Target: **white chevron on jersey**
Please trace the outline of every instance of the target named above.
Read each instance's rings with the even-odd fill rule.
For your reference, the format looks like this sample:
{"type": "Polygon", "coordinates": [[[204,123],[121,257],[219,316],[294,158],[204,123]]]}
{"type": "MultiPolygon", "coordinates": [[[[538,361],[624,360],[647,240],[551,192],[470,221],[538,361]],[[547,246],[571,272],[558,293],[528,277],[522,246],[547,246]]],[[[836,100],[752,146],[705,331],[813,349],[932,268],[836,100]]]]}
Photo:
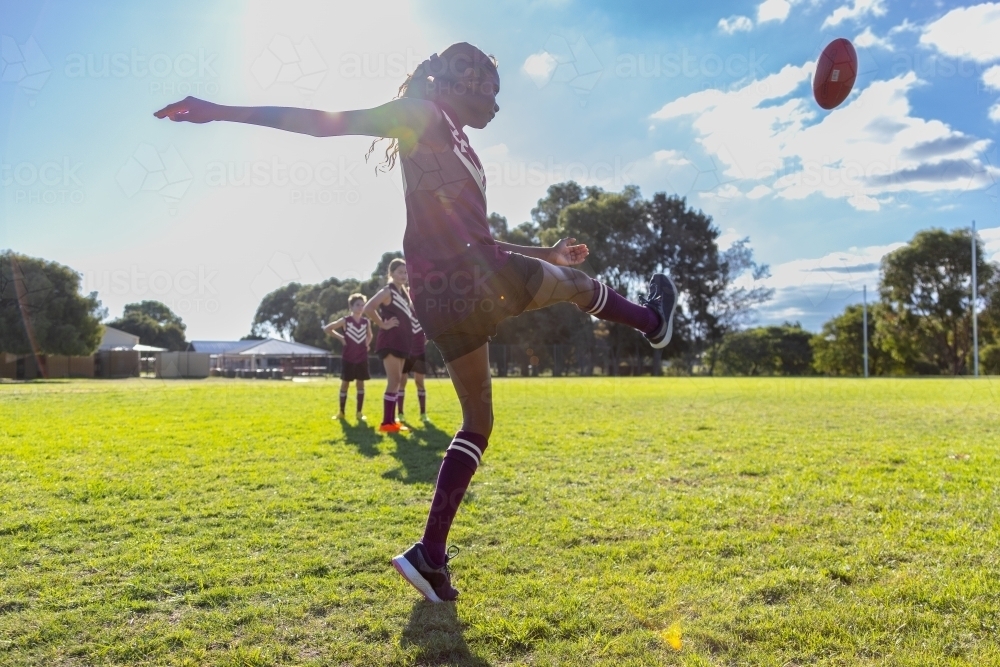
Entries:
{"type": "Polygon", "coordinates": [[[486,177],[485,172],[478,167],[467,152],[468,144],[462,137],[457,127],[450,117],[442,109],[442,114],[449,125],[453,140],[453,150],[469,171],[474,180],[479,187],[484,197],[486,188],[486,177]]]}
{"type": "Polygon", "coordinates": [[[348,319],[345,324],[344,328],[346,337],[355,343],[360,344],[364,344],[366,341],[368,330],[367,321],[357,325],[348,319]]]}
{"type": "Polygon", "coordinates": [[[412,321],[414,318],[410,309],[410,303],[405,296],[394,291],[392,293],[392,300],[394,305],[405,313],[412,321]]]}

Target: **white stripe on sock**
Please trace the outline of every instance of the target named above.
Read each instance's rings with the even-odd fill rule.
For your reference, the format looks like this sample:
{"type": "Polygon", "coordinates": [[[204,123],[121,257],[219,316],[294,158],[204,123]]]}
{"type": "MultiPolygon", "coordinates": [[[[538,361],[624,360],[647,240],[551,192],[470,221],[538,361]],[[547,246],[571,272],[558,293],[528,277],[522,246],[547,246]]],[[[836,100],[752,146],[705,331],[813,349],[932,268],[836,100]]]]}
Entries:
{"type": "Polygon", "coordinates": [[[587,313],[595,315],[599,314],[606,304],[608,295],[608,287],[602,283],[598,283],[599,291],[597,302],[594,307],[587,313]]]}
{"type": "Polygon", "coordinates": [[[480,460],[473,452],[461,445],[454,442],[447,448],[450,450],[454,450],[459,451],[465,453],[471,457],[475,462],[476,467],[478,467],[480,460]]]}
{"type": "Polygon", "coordinates": [[[473,443],[465,439],[455,437],[453,439],[453,443],[461,443],[470,447],[476,452],[477,456],[481,459],[483,454],[481,449],[473,443]]]}

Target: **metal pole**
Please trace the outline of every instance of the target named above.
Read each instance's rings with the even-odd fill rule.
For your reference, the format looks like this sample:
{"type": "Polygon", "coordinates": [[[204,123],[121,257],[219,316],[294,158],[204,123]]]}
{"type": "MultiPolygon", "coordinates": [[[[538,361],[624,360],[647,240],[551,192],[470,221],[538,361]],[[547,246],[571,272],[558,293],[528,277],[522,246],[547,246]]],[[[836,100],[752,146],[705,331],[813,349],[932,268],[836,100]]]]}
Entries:
{"type": "Polygon", "coordinates": [[[974,377],[979,377],[979,358],[978,337],[977,314],[977,300],[978,296],[977,275],[977,250],[976,227],[975,219],[972,222],[972,239],[971,243],[972,251],[972,322],[973,344],[973,373],[974,377]]]}
{"type": "Polygon", "coordinates": [[[868,326],[867,295],[867,287],[866,284],[863,288],[863,339],[864,375],[865,379],[869,377],[869,362],[868,339],[868,334],[867,330],[868,326]]]}

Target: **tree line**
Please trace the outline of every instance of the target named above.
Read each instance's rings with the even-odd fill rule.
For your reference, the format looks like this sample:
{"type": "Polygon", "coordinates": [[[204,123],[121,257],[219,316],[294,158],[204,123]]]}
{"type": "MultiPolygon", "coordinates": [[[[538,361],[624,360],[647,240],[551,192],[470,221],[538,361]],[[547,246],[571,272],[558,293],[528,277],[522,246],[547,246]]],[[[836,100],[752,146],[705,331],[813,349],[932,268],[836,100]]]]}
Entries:
{"type": "MultiPolygon", "coordinates": [[[[503,322],[493,343],[500,347],[491,355],[501,376],[515,367],[588,375],[601,366],[607,374],[661,374],[664,360],[673,374],[858,376],[863,373],[863,334],[861,305],[850,305],[814,335],[795,323],[749,328],[757,307],[774,296],[764,284],[769,268],[755,261],[747,237],[722,250],[718,243],[720,232],[711,217],[689,206],[684,198],[657,192],[647,200],[635,186],[612,192],[571,182],[552,185],[531,211],[529,220],[515,225],[493,212],[489,223],[496,239],[526,246],[551,245],[561,238],[574,237],[590,247],[590,256],[581,269],[633,300],[643,293],[648,277],[659,270],[673,275],[680,293],[673,341],[665,350],[652,351],[641,335],[626,326],[594,320],[570,303],[530,312],[503,322]]],[[[971,369],[971,231],[931,229],[918,232],[910,243],[883,257],[879,284],[868,312],[869,369],[873,375],[962,374],[971,369]]],[[[13,353],[89,354],[98,346],[106,314],[96,294],[79,295],[80,277],[71,268],[4,250],[0,255],[0,350],[13,353]]],[[[357,291],[371,297],[384,283],[388,263],[402,253],[385,252],[367,280],[330,278],[317,284],[288,283],[267,294],[258,305],[246,338],[281,337],[340,353],[340,342],[321,333],[321,322],[347,313],[347,296],[357,291]]],[[[161,302],[145,301],[127,305],[122,315],[106,324],[139,336],[142,343],[179,351],[187,346],[184,321],[161,302]]],[[[978,301],[982,370],[1000,373],[1000,267],[986,261],[981,243],[977,244],[978,301]]],[[[440,362],[430,346],[430,360],[440,362]]]]}
{"type": "MultiPolygon", "coordinates": [[[[964,375],[973,371],[972,231],[966,227],[949,231],[934,228],[918,232],[908,244],[886,255],[881,261],[880,280],[868,310],[867,331],[869,374],[879,376],[906,375],[964,375]]],[[[728,334],[712,360],[727,374],[748,375],[799,375],[860,376],[864,374],[865,330],[863,304],[853,304],[824,324],[820,333],[813,335],[796,324],[754,328],[728,334]]],[[[986,261],[982,242],[976,239],[977,288],[976,305],[980,350],[980,372],[1000,374],[1000,265],[986,261]]]]}

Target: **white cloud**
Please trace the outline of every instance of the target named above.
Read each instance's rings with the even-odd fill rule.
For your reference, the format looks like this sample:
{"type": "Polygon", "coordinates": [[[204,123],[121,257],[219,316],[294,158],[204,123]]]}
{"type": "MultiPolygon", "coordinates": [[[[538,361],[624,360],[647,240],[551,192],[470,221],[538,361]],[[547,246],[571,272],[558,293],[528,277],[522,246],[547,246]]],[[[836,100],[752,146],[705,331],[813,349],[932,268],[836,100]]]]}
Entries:
{"type": "Polygon", "coordinates": [[[753,27],[753,23],[750,17],[735,15],[728,18],[723,18],[719,20],[717,27],[723,32],[730,35],[739,32],[750,31],[753,27]]]}
{"type": "Polygon", "coordinates": [[[989,228],[977,230],[978,235],[984,246],[984,253],[988,261],[1000,261],[1000,227],[989,228]]]}
{"type": "Polygon", "coordinates": [[[866,15],[880,16],[884,15],[887,11],[884,5],[884,0],[854,0],[850,6],[844,5],[837,8],[831,15],[827,17],[822,25],[822,28],[834,27],[840,24],[846,20],[857,20],[866,15]]]}
{"type": "Polygon", "coordinates": [[[863,289],[867,285],[869,303],[875,300],[881,259],[890,252],[904,245],[902,242],[885,245],[856,248],[833,252],[819,258],[798,259],[771,266],[771,277],[764,280],[765,285],[775,289],[775,298],[760,309],[759,316],[763,322],[773,323],[789,320],[799,320],[807,329],[819,330],[824,322],[843,311],[846,305],[861,302],[863,289]]]}
{"type": "Polygon", "coordinates": [[[934,47],[944,55],[971,60],[982,63],[1000,59],[1000,3],[985,3],[969,7],[953,9],[942,17],[926,26],[920,38],[920,44],[934,47]]]}
{"type": "MultiPolygon", "coordinates": [[[[847,202],[857,210],[874,211],[903,191],[927,193],[960,192],[989,186],[1000,174],[998,167],[983,164],[979,157],[992,141],[967,135],[938,120],[928,120],[912,115],[908,94],[921,83],[913,72],[889,80],[875,81],[834,112],[821,115],[808,90],[815,64],[809,62],[801,66],[786,65],[781,71],[732,91],[704,90],[665,103],[651,118],[661,121],[690,117],[699,147],[719,164],[717,182],[743,180],[754,186],[766,185],[784,199],[799,200],[814,194],[847,202]]],[[[767,193],[754,187],[751,191],[761,196],[767,193]]]]}
{"type": "Polygon", "coordinates": [[[743,194],[736,186],[730,183],[726,183],[707,191],[699,192],[700,196],[704,198],[730,200],[741,197],[743,194]]]}
{"type": "Polygon", "coordinates": [[[523,71],[535,82],[536,86],[541,87],[545,86],[550,80],[558,65],[557,60],[549,52],[543,52],[530,55],[525,61],[522,67],[523,71]]]}
{"type": "MultiPolygon", "coordinates": [[[[878,299],[877,290],[881,260],[887,254],[905,245],[902,241],[889,244],[835,251],[818,258],[797,259],[771,266],[771,277],[763,280],[763,284],[776,290],[774,298],[759,309],[757,320],[764,324],[777,323],[787,320],[798,320],[809,330],[818,331],[827,320],[841,313],[847,305],[861,303],[863,290],[866,286],[870,305],[878,299]]],[[[1000,226],[978,230],[988,261],[1000,261],[1000,226]]]]}
{"type": "Polygon", "coordinates": [[[1000,123],[1000,102],[991,107],[988,115],[991,120],[995,122],[1000,123]]]}
{"type": "Polygon", "coordinates": [[[884,49],[888,51],[893,51],[894,47],[888,38],[880,38],[873,33],[870,27],[866,27],[864,31],[855,37],[854,44],[859,47],[865,48],[872,47],[876,47],[884,49]]]}
{"type": "Polygon", "coordinates": [[[739,233],[735,228],[729,227],[716,239],[717,246],[720,250],[724,251],[730,248],[733,244],[742,239],[747,235],[739,233]]]}
{"type": "Polygon", "coordinates": [[[665,163],[666,164],[678,166],[690,164],[690,161],[683,157],[678,151],[672,150],[659,150],[654,152],[653,157],[656,163],[661,164],[665,163]]]}
{"type": "Polygon", "coordinates": [[[982,81],[986,87],[995,90],[1000,90],[1000,65],[996,65],[983,72],[982,81]]]}
{"type": "Polygon", "coordinates": [[[758,24],[770,21],[784,22],[787,18],[790,12],[791,4],[788,0],[764,0],[758,7],[757,18],[758,24]]]}
{"type": "Polygon", "coordinates": [[[754,200],[759,199],[773,192],[772,188],[762,184],[756,186],[751,190],[746,195],[748,199],[754,200]]]}

